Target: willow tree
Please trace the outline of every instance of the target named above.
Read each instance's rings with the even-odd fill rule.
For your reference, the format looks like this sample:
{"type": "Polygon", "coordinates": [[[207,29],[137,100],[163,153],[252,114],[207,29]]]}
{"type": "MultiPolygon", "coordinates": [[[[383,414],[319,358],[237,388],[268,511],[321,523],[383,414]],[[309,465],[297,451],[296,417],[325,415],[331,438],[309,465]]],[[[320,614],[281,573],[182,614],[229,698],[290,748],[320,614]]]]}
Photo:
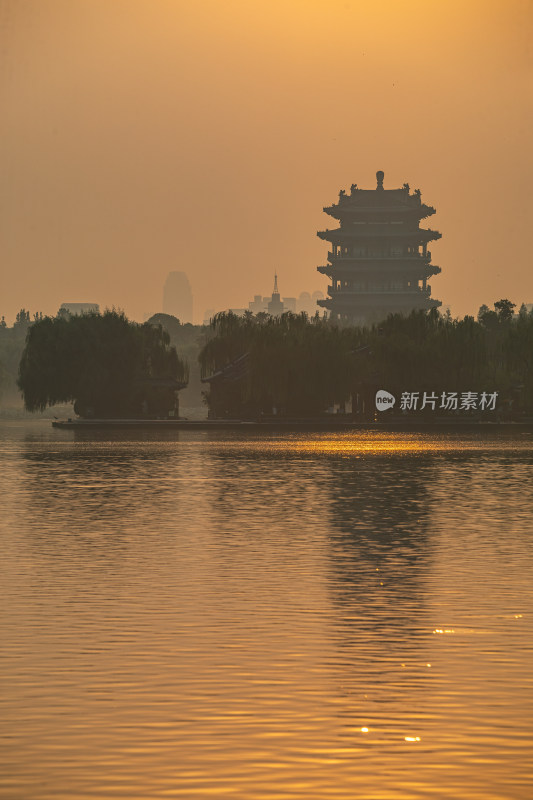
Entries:
{"type": "Polygon", "coordinates": [[[69,317],[45,318],[36,322],[29,328],[25,348],[20,362],[18,384],[23,393],[25,408],[30,411],[41,410],[59,403],[73,402],[77,413],[84,417],[160,416],[176,409],[176,391],[186,385],[188,370],[186,364],[179,359],[175,349],[170,347],[168,334],[159,326],[132,323],[121,313],[108,311],[103,314],[89,314],[69,317]]]}
{"type": "Polygon", "coordinates": [[[305,314],[296,315],[289,312],[277,317],[263,315],[238,317],[230,312],[217,315],[211,324],[211,336],[199,356],[204,376],[210,377],[210,390],[207,398],[210,409],[216,416],[255,416],[263,413],[270,414],[273,409],[284,416],[307,416],[319,414],[335,401],[346,399],[350,396],[351,385],[353,337],[326,320],[317,317],[309,320],[305,314]]]}

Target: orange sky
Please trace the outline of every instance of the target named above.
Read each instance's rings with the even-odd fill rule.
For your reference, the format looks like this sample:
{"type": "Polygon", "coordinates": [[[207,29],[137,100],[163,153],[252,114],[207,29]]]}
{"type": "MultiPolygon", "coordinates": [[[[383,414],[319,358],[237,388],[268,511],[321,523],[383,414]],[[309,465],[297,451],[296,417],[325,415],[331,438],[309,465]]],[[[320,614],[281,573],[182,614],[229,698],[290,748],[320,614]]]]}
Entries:
{"type": "Polygon", "coordinates": [[[275,270],[284,296],[326,288],[328,279],[315,271],[326,259],[327,246],[315,232],[332,224],[321,208],[334,201],[340,188],[375,186],[375,170],[384,169],[386,189],[409,182],[438,213],[429,223],[444,235],[430,250],[443,273],[432,280],[433,294],[456,314],[475,313],[481,303],[508,297],[516,302],[533,302],[533,281],[529,239],[532,225],[533,2],[526,0],[203,0],[0,0],[0,106],[0,311],[10,324],[20,306],[53,314],[65,300],[121,307],[135,320],[161,309],[162,286],[169,270],[185,270],[194,292],[196,322],[206,309],[245,305],[254,293],[270,294],[275,270]]]}

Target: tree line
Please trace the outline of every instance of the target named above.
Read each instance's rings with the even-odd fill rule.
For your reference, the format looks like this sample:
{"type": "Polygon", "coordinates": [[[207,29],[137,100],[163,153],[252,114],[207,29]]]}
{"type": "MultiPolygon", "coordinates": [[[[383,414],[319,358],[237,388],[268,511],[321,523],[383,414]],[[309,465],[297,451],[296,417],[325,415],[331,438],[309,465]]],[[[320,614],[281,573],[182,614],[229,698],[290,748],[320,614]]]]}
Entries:
{"type": "MultiPolygon", "coordinates": [[[[515,305],[508,300],[499,300],[491,309],[482,305],[477,318],[454,319],[437,311],[414,311],[408,316],[396,314],[371,327],[343,327],[323,318],[287,313],[278,318],[264,315],[238,317],[230,312],[217,315],[212,322],[210,336],[200,355],[203,376],[209,383],[206,399],[212,416],[254,418],[262,415],[307,416],[319,415],[335,403],[341,406],[352,398],[354,412],[371,419],[375,412],[374,398],[378,389],[386,389],[398,397],[407,392],[423,397],[424,393],[442,397],[442,393],[498,393],[496,414],[533,415],[533,316],[523,305],[518,314],[514,314],[515,305]]],[[[441,413],[452,413],[457,410],[451,405],[441,413]]]]}
{"type": "MultiPolygon", "coordinates": [[[[533,316],[523,305],[517,315],[510,300],[499,300],[492,309],[482,305],[477,318],[454,319],[437,311],[416,311],[407,316],[397,314],[372,327],[341,326],[324,317],[287,313],[279,317],[247,313],[243,317],[227,312],[215,315],[199,355],[202,377],[207,381],[205,395],[211,417],[252,418],[275,414],[287,417],[317,417],[337,403],[363,418],[374,418],[376,392],[382,388],[399,397],[406,393],[421,397],[439,397],[444,393],[479,393],[482,409],[493,411],[485,397],[497,393],[496,415],[533,416],[533,316]]],[[[0,327],[0,352],[20,353],[26,336],[18,370],[18,382],[27,410],[41,410],[53,404],[73,402],[80,416],[155,416],[176,413],[175,393],[188,379],[188,364],[179,357],[159,319],[138,326],[116,311],[68,317],[44,318],[22,310],[13,328],[0,327]]],[[[452,402],[440,406],[444,415],[461,411],[452,402]]],[[[191,326],[190,341],[199,335],[191,326]]],[[[424,413],[421,402],[416,412],[424,413]]]]}

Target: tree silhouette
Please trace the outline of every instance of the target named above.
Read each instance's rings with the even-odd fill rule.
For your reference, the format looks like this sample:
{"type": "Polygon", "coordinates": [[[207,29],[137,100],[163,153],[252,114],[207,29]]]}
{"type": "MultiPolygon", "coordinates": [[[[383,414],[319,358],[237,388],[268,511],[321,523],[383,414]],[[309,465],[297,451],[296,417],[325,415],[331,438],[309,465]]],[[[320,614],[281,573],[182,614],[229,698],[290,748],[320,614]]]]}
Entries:
{"type": "Polygon", "coordinates": [[[41,410],[58,403],[74,402],[76,412],[82,416],[111,417],[165,415],[175,408],[175,391],[187,383],[188,368],[178,357],[175,349],[169,346],[169,336],[160,326],[132,323],[121,313],[108,311],[102,315],[94,313],[74,316],[39,319],[29,328],[25,348],[20,362],[18,386],[22,390],[26,409],[30,411],[41,410]]]}
{"type": "Polygon", "coordinates": [[[213,416],[254,417],[274,412],[287,416],[311,416],[323,413],[334,401],[341,404],[351,397],[360,399],[359,410],[365,407],[368,418],[373,418],[375,411],[374,397],[377,390],[386,389],[398,395],[403,392],[499,392],[500,406],[533,413],[533,316],[523,312],[514,317],[514,303],[505,299],[495,303],[493,312],[486,306],[481,307],[477,322],[471,315],[457,320],[436,310],[414,311],[406,317],[396,313],[372,328],[342,327],[328,320],[287,313],[277,318],[262,314],[239,317],[231,313],[218,314],[212,321],[209,338],[200,355],[203,376],[210,382],[206,400],[213,416]]]}

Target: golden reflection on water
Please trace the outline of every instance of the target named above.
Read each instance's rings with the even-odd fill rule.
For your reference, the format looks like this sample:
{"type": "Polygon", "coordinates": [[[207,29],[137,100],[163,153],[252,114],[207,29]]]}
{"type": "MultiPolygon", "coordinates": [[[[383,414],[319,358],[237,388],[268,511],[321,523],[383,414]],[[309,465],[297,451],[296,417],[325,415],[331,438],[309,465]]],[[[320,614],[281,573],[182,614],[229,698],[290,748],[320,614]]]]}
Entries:
{"type": "Polygon", "coordinates": [[[387,453],[394,454],[428,452],[436,449],[434,443],[415,437],[411,439],[388,436],[374,436],[365,437],[338,437],[334,438],[326,436],[287,442],[275,442],[270,445],[270,449],[274,450],[279,449],[286,451],[306,453],[343,455],[362,454],[374,454],[387,453]]]}
{"type": "Polygon", "coordinates": [[[533,732],[533,626],[527,610],[533,598],[531,526],[533,451],[525,439],[404,435],[315,435],[245,439],[233,436],[79,440],[68,434],[40,436],[22,434],[5,440],[1,505],[2,679],[4,694],[0,717],[0,797],[5,800],[208,798],[311,800],[411,800],[421,798],[476,800],[530,800],[532,773],[529,756],[533,732]]]}
{"type": "MultiPolygon", "coordinates": [[[[489,437],[474,432],[466,435],[446,434],[437,435],[429,433],[393,433],[370,431],[358,431],[346,433],[289,434],[281,436],[273,434],[267,438],[239,438],[235,441],[221,441],[220,446],[228,450],[240,450],[270,452],[334,455],[338,456],[395,454],[455,453],[459,452],[506,451],[509,445],[509,436],[506,434],[489,437]]],[[[525,431],[514,438],[512,446],[514,450],[520,449],[529,450],[533,447],[533,435],[525,431]]]]}

